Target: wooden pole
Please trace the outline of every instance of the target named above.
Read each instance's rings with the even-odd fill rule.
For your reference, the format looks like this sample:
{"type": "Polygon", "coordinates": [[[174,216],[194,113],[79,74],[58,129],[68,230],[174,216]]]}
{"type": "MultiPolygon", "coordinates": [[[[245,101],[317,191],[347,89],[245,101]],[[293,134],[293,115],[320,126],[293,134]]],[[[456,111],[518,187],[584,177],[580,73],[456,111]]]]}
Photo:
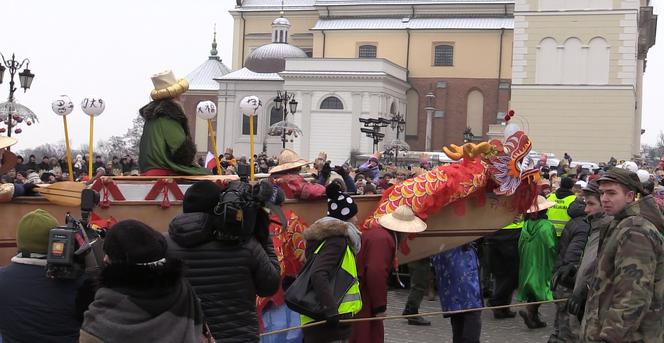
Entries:
{"type": "Polygon", "coordinates": [[[93,171],[93,138],[94,116],[90,114],[90,122],[89,143],[89,156],[88,165],[89,163],[88,170],[88,180],[91,180],[93,177],[92,173],[93,171]]]}
{"type": "Polygon", "coordinates": [[[221,167],[217,148],[216,143],[216,141],[212,125],[212,123],[211,119],[207,119],[208,125],[209,135],[210,137],[212,142],[213,152],[218,172],[218,175],[223,175],[223,172],[221,167]]]}
{"type": "Polygon", "coordinates": [[[252,111],[250,114],[250,181],[254,181],[254,124],[253,126],[254,121],[253,120],[254,114],[252,111]]]}
{"type": "Polygon", "coordinates": [[[74,181],[74,176],[73,172],[71,155],[71,151],[69,143],[68,129],[67,120],[67,116],[65,115],[61,117],[63,118],[63,120],[65,137],[66,153],[67,160],[68,166],[69,177],[69,181],[74,181]]]}

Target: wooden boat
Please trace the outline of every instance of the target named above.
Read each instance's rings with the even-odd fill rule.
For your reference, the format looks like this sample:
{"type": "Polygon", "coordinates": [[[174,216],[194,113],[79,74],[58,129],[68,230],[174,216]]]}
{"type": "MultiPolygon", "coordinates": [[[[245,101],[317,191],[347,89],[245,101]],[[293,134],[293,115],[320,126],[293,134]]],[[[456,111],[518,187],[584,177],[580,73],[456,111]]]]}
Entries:
{"type": "MultiPolygon", "coordinates": [[[[404,263],[440,252],[470,242],[493,232],[510,223],[517,214],[510,204],[510,197],[487,194],[486,202],[480,206],[475,200],[468,198],[460,200],[465,208],[465,215],[461,216],[453,212],[457,204],[447,206],[427,219],[428,229],[409,242],[410,253],[406,256],[399,252],[399,262],[404,263]]],[[[150,178],[130,178],[126,177],[113,179],[117,189],[108,190],[113,187],[111,183],[104,185],[95,185],[107,202],[93,212],[104,218],[112,217],[118,220],[127,219],[137,219],[145,222],[159,231],[166,232],[170,222],[181,210],[182,205],[181,196],[168,189],[170,180],[150,178]],[[145,200],[149,192],[158,194],[151,200],[145,200]]],[[[17,197],[12,202],[0,204],[0,247],[0,265],[7,264],[12,256],[16,254],[15,232],[18,222],[23,215],[37,208],[41,208],[48,211],[62,221],[68,212],[76,217],[80,217],[80,208],[74,204],[57,204],[47,199],[48,193],[38,197],[17,197]]],[[[286,200],[284,207],[295,212],[309,225],[326,214],[326,200],[321,200],[305,201],[286,200]]],[[[362,221],[373,213],[380,199],[379,195],[353,196],[359,208],[358,219],[362,221]]],[[[184,193],[190,184],[175,184],[180,193],[184,193]]],[[[218,181],[233,177],[202,177],[218,181]]],[[[194,181],[201,178],[193,177],[182,181],[194,181]]]]}

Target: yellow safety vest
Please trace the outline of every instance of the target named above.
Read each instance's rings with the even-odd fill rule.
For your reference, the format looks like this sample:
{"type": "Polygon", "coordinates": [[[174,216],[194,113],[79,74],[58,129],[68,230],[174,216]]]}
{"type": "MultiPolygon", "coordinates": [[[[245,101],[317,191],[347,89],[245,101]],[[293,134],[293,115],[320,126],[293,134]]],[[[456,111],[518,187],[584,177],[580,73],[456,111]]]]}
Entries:
{"type": "Polygon", "coordinates": [[[566,197],[562,199],[558,199],[554,192],[547,197],[547,199],[556,203],[553,207],[550,207],[547,211],[548,220],[552,222],[556,230],[556,235],[560,237],[564,228],[566,224],[571,218],[568,214],[567,211],[571,203],[576,199],[576,195],[571,195],[566,197]]]}
{"type": "Polygon", "coordinates": [[[502,229],[506,230],[509,229],[522,229],[524,225],[524,220],[522,219],[521,221],[515,222],[504,227],[502,229]]]}
{"type": "MultiPolygon", "coordinates": [[[[355,257],[350,248],[347,245],[341,266],[343,270],[349,273],[355,280],[351,287],[347,291],[337,311],[340,314],[347,314],[356,315],[362,308],[362,303],[356,265],[355,257]]],[[[315,321],[314,319],[301,314],[300,318],[302,325],[315,321]]],[[[314,254],[318,254],[324,243],[323,241],[315,251],[314,254]]]]}

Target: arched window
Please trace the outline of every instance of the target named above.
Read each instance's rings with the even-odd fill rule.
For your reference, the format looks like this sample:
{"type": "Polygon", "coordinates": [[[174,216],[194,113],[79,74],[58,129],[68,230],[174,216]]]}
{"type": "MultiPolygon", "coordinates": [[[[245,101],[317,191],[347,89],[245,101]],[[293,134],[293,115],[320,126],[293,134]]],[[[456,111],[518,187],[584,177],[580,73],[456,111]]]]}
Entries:
{"type": "Polygon", "coordinates": [[[390,114],[397,114],[397,109],[396,102],[392,102],[391,106],[390,107],[390,114]]]}
{"type": "Polygon", "coordinates": [[[338,98],[334,96],[330,96],[326,98],[321,102],[320,109],[327,109],[342,110],[344,109],[342,101],[338,98]]]}
{"type": "Polygon", "coordinates": [[[585,64],[586,60],[583,54],[581,41],[575,37],[571,37],[566,40],[564,44],[563,61],[563,84],[581,84],[585,83],[585,64]]]}
{"type": "Polygon", "coordinates": [[[537,48],[536,63],[536,83],[543,84],[553,84],[560,83],[560,73],[558,59],[557,43],[555,39],[549,37],[543,39],[539,44],[537,48]]]}
{"type": "Polygon", "coordinates": [[[361,45],[359,46],[358,55],[359,58],[376,58],[377,54],[377,48],[375,45],[371,45],[365,44],[366,45],[361,45]]]}
{"type": "MultiPolygon", "coordinates": [[[[250,133],[250,123],[249,116],[247,115],[243,115],[242,118],[242,135],[249,135],[250,133]]],[[[254,114],[253,119],[253,133],[255,136],[257,132],[258,120],[258,116],[254,114]]]]}
{"type": "Polygon", "coordinates": [[[589,42],[588,61],[587,65],[588,75],[587,83],[592,84],[607,84],[609,77],[609,47],[607,41],[601,37],[596,37],[589,42]]]}
{"type": "Polygon", "coordinates": [[[269,125],[271,126],[283,120],[283,112],[279,110],[274,106],[270,109],[269,116],[269,125]]]}
{"type": "Polygon", "coordinates": [[[467,101],[467,122],[466,126],[472,130],[473,135],[478,136],[483,136],[484,102],[484,97],[482,93],[477,90],[473,90],[468,94],[467,101]]]}
{"type": "Polygon", "coordinates": [[[406,135],[413,136],[418,135],[418,124],[419,102],[419,94],[413,89],[411,89],[406,92],[407,107],[406,110],[406,135]]]}
{"type": "Polygon", "coordinates": [[[434,66],[453,66],[453,54],[454,48],[452,45],[444,44],[434,46],[434,66]]]}

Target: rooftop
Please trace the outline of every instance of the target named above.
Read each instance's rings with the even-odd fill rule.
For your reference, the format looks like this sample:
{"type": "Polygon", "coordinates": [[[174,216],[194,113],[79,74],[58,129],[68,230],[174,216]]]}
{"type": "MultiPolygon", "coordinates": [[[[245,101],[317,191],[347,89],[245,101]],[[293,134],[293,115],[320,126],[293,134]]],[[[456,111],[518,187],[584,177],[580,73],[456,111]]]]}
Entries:
{"type": "Polygon", "coordinates": [[[237,80],[244,81],[249,81],[253,80],[256,81],[283,81],[283,80],[278,73],[257,73],[252,71],[245,67],[236,71],[227,74],[221,77],[217,78],[217,80],[226,81],[233,81],[237,80]]]}
{"type": "Polygon", "coordinates": [[[207,60],[200,65],[193,71],[186,76],[186,78],[189,83],[189,90],[218,90],[219,86],[215,79],[223,76],[229,73],[230,69],[225,65],[223,63],[218,55],[216,39],[216,31],[215,33],[210,54],[207,60]]]}
{"type": "Polygon", "coordinates": [[[513,29],[514,22],[513,18],[416,18],[412,19],[380,18],[360,18],[356,19],[320,19],[311,30],[373,30],[432,29],[513,29]]]}

